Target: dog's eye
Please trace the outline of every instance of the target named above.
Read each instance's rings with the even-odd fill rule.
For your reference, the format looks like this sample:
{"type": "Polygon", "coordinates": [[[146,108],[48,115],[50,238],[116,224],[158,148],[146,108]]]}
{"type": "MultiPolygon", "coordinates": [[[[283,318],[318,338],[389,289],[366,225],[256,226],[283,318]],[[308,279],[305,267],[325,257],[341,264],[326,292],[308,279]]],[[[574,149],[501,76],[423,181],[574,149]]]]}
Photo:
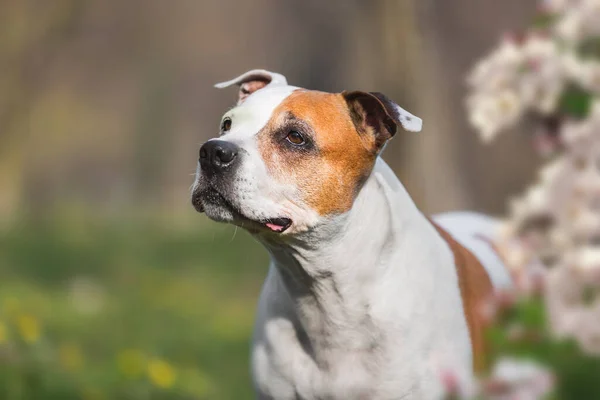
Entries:
{"type": "Polygon", "coordinates": [[[286,139],[287,141],[296,146],[300,146],[305,144],[306,142],[302,134],[296,131],[290,131],[287,136],[286,139]]]}
{"type": "Polygon", "coordinates": [[[231,129],[232,121],[230,118],[226,118],[222,121],[221,126],[221,130],[222,132],[226,132],[230,130],[231,129]]]}

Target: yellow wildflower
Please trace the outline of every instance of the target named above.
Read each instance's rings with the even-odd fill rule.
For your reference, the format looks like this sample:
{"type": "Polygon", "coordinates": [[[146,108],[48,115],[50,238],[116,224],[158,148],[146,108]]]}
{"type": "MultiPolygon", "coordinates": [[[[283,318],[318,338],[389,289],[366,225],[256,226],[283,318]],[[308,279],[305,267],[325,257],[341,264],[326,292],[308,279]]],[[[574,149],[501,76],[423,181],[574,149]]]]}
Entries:
{"type": "Polygon", "coordinates": [[[30,343],[34,343],[39,339],[40,335],[40,327],[38,322],[36,318],[30,315],[26,314],[22,314],[17,317],[17,326],[22,337],[24,341],[30,343]]]}
{"type": "Polygon", "coordinates": [[[122,374],[130,378],[135,378],[140,376],[143,372],[144,368],[145,360],[144,356],[141,351],[134,349],[128,349],[120,352],[117,356],[117,364],[118,368],[122,374]]]}
{"type": "Polygon", "coordinates": [[[59,358],[61,365],[65,368],[69,370],[77,370],[81,368],[83,364],[83,356],[81,350],[79,346],[75,344],[63,344],[59,349],[59,358]]]}
{"type": "Polygon", "coordinates": [[[172,366],[166,362],[162,360],[158,359],[154,359],[149,362],[148,369],[148,375],[152,383],[159,387],[164,388],[168,388],[172,386],[175,380],[175,372],[172,366]]]}

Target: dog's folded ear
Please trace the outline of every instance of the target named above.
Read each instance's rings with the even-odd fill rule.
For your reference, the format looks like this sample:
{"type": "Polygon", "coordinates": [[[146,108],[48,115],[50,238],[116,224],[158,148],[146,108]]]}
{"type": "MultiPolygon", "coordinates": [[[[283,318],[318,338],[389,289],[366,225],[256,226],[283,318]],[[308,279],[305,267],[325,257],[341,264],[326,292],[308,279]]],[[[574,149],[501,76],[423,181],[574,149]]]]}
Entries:
{"type": "Polygon", "coordinates": [[[349,91],[345,91],[341,94],[347,102],[350,114],[358,132],[362,134],[369,134],[375,136],[375,146],[379,151],[389,139],[394,136],[398,128],[401,127],[407,131],[418,132],[422,130],[422,119],[408,112],[381,93],[375,92],[349,91]]]}
{"type": "Polygon", "coordinates": [[[239,86],[237,105],[241,104],[246,98],[256,91],[263,88],[268,85],[271,86],[283,86],[287,85],[287,81],[284,75],[261,69],[256,69],[247,72],[231,80],[225,82],[217,83],[214,87],[221,88],[225,88],[235,84],[239,86]]]}

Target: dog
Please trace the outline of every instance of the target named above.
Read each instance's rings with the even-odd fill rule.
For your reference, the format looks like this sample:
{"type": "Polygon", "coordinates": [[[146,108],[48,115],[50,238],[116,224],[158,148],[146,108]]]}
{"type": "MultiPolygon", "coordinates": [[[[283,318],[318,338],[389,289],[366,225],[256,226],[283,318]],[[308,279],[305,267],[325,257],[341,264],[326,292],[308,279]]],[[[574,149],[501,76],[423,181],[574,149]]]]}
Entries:
{"type": "Polygon", "coordinates": [[[443,374],[451,374],[461,387],[472,385],[474,374],[484,364],[483,321],[477,307],[495,288],[511,283],[501,261],[483,237],[491,238],[499,223],[493,218],[469,212],[455,212],[427,218],[418,209],[405,189],[380,156],[388,141],[401,130],[419,132],[423,121],[380,93],[357,91],[328,93],[291,86],[283,75],[265,70],[253,70],[215,87],[239,86],[237,104],[222,117],[218,136],[201,145],[192,196],[193,207],[215,221],[234,224],[248,230],[268,251],[272,260],[259,300],[251,352],[252,379],[258,399],[436,399],[444,395],[443,374]]]}

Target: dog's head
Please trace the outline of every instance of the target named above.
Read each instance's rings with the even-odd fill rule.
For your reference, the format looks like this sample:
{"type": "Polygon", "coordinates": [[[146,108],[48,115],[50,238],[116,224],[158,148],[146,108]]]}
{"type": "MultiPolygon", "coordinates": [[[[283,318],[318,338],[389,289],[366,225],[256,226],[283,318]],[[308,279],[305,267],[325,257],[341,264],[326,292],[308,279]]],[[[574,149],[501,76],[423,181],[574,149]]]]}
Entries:
{"type": "Polygon", "coordinates": [[[264,70],[252,70],[228,82],[215,85],[221,89],[235,84],[240,86],[237,105],[224,114],[220,122],[219,137],[211,139],[201,146],[195,182],[192,191],[192,202],[195,208],[213,220],[233,223],[254,232],[270,232],[291,234],[307,230],[329,217],[347,212],[371,172],[376,159],[389,139],[401,128],[411,131],[420,131],[422,121],[379,93],[359,92],[326,93],[289,86],[284,76],[264,70]]]}

